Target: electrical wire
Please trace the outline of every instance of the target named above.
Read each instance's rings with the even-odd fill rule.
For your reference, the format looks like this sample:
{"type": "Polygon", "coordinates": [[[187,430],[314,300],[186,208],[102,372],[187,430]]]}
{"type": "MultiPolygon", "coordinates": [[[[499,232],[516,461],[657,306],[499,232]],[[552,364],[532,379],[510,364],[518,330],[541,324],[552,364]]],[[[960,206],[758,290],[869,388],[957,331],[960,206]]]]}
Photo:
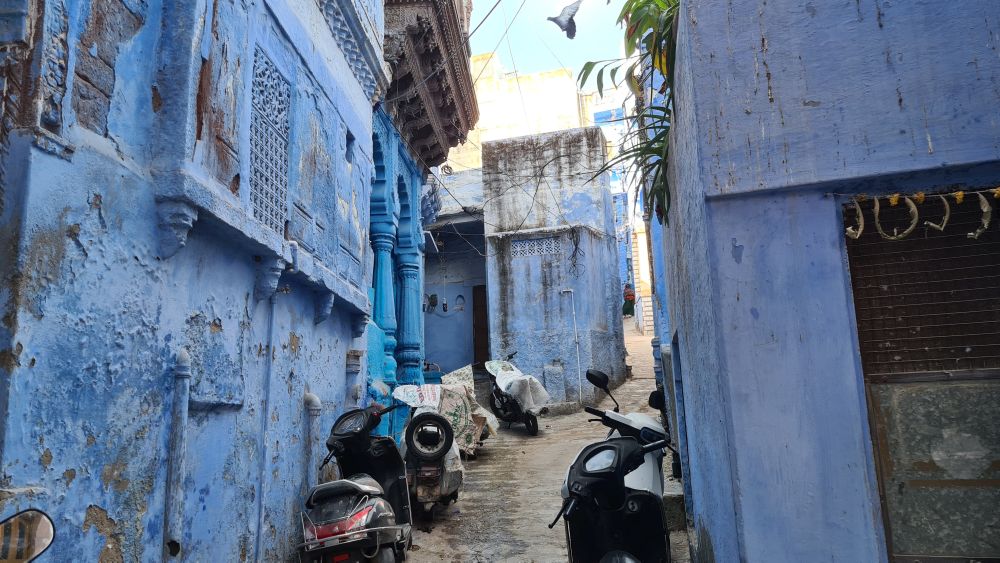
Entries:
{"type": "Polygon", "coordinates": [[[491,61],[500,45],[506,37],[510,29],[526,2],[526,0],[522,0],[522,1],[518,9],[513,16],[507,26],[493,50],[491,51],[490,56],[484,64],[479,73],[472,83],[474,87],[491,61]]]}
{"type": "MultiPolygon", "coordinates": [[[[404,92],[390,99],[385,100],[381,103],[387,104],[409,96],[418,88],[424,84],[443,70],[447,68],[446,64],[442,63],[439,67],[426,76],[422,81],[417,84],[412,86],[404,92]]],[[[497,0],[486,15],[467,37],[467,39],[471,39],[472,37],[487,20],[502,0],[497,0]]],[[[422,40],[427,31],[425,30],[420,38],[422,40]]],[[[476,85],[474,81],[473,86],[476,85]]]]}
{"type": "MultiPolygon", "coordinates": [[[[506,42],[511,60],[511,64],[514,71],[514,76],[521,104],[523,114],[525,119],[525,123],[530,123],[523,93],[520,82],[519,73],[517,69],[516,61],[510,41],[509,35],[506,35],[506,42]]],[[[505,19],[506,17],[506,11],[504,10],[505,19]]]]}
{"type": "Polygon", "coordinates": [[[470,39],[488,19],[493,12],[499,5],[503,0],[497,0],[484,17],[470,33],[469,36],[470,39]]]}

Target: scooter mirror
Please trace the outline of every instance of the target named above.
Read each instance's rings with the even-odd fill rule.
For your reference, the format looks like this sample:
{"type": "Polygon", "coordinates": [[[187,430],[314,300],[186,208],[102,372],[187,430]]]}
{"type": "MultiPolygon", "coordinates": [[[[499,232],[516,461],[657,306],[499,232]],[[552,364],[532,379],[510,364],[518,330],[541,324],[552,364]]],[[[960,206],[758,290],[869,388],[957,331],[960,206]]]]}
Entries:
{"type": "Polygon", "coordinates": [[[662,389],[656,389],[651,392],[648,398],[648,405],[652,408],[656,410],[661,411],[665,409],[665,405],[664,395],[662,389]]]}
{"type": "Polygon", "coordinates": [[[52,520],[44,513],[33,508],[19,513],[0,523],[0,561],[7,563],[27,563],[37,558],[49,547],[54,538],[54,528],[52,520]]]}
{"type": "Polygon", "coordinates": [[[604,373],[597,370],[589,369],[586,373],[587,380],[597,388],[609,393],[609,377],[604,373]]]}

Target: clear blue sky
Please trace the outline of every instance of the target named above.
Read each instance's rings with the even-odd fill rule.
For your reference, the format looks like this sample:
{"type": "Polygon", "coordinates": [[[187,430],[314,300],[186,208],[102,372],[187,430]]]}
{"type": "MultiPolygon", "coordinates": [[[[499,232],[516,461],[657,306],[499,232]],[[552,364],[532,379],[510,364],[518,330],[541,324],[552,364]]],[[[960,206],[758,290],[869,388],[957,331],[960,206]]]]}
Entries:
{"type": "MultiPolygon", "coordinates": [[[[571,40],[547,17],[558,15],[564,6],[570,4],[575,0],[524,0],[524,5],[503,41],[497,44],[523,0],[501,0],[500,4],[471,39],[472,54],[484,53],[495,49],[505,69],[523,74],[566,67],[577,73],[585,62],[622,56],[622,31],[615,23],[622,4],[621,0],[611,0],[610,6],[606,0],[584,0],[576,16],[577,32],[575,39],[571,40]]],[[[481,22],[496,0],[474,0],[471,28],[473,29],[481,22]]],[[[589,84],[587,90],[594,86],[589,84]]]]}

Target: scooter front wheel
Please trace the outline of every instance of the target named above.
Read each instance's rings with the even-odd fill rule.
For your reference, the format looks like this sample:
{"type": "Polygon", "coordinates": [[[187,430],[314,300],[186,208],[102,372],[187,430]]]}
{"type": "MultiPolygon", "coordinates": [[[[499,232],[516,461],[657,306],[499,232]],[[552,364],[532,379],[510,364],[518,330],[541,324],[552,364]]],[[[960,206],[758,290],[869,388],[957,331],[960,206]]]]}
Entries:
{"type": "Polygon", "coordinates": [[[374,558],[368,559],[372,563],[396,563],[396,555],[394,551],[391,547],[382,547],[377,553],[374,558]]]}
{"type": "Polygon", "coordinates": [[[538,421],[536,416],[530,413],[526,413],[525,416],[524,423],[528,433],[532,436],[537,436],[539,432],[539,428],[538,421]]]}

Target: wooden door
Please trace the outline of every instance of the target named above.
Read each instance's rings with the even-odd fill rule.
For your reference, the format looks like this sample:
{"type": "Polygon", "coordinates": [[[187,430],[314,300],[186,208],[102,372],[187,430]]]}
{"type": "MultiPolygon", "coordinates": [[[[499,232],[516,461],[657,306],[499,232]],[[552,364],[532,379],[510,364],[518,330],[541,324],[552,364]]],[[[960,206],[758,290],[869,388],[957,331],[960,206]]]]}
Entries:
{"type": "Polygon", "coordinates": [[[474,365],[478,365],[490,359],[490,350],[489,331],[487,290],[486,285],[478,285],[473,287],[473,329],[474,365]]]}

